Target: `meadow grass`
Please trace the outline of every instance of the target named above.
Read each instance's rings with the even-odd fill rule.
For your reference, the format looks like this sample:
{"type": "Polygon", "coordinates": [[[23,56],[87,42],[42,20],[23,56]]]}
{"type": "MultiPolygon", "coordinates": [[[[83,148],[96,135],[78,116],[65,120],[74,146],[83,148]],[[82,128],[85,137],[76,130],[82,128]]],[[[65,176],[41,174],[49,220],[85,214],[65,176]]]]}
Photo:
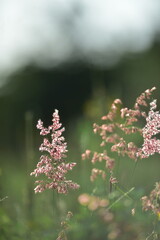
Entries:
{"type": "MultiPolygon", "coordinates": [[[[102,240],[106,239],[110,240],[114,239],[123,240],[152,240],[160,239],[160,225],[159,218],[151,212],[146,212],[142,210],[141,201],[141,197],[150,193],[155,183],[159,181],[159,158],[158,154],[145,159],[141,159],[136,162],[126,156],[125,157],[114,155],[116,162],[114,171],[114,175],[118,180],[118,184],[113,184],[111,189],[109,181],[111,175],[107,174],[105,182],[100,176],[93,182],[90,181],[90,176],[93,166],[89,159],[82,161],[80,156],[85,150],[89,148],[94,151],[100,151],[101,147],[99,146],[101,141],[100,137],[93,134],[92,129],[92,121],[84,118],[78,121],[72,128],[72,132],[67,132],[68,151],[69,149],[68,157],[69,161],[78,163],[74,170],[68,174],[68,178],[72,179],[80,185],[80,189],[75,191],[71,191],[66,195],[59,195],[56,191],[48,190],[39,194],[34,194],[34,180],[30,176],[31,168],[37,164],[40,155],[36,149],[29,145],[30,139],[35,137],[27,127],[28,136],[26,139],[26,152],[1,155],[0,184],[1,193],[0,210],[0,240],[6,240],[35,239],[39,240],[43,239],[48,240],[55,239],[62,240],[102,240]],[[70,218],[67,217],[68,210],[74,215],[70,218]]],[[[103,162],[97,162],[94,167],[103,169],[105,166],[103,162]]],[[[142,141],[141,137],[136,136],[134,140],[138,143],[142,141]]],[[[109,146],[104,147],[109,152],[109,146]]]]}

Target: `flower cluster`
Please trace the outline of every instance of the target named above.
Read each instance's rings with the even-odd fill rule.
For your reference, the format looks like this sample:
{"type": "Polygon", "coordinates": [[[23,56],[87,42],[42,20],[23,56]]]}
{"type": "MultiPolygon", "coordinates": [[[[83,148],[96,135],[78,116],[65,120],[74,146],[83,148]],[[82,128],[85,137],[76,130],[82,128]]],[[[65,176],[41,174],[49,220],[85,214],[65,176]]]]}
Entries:
{"type": "Polygon", "coordinates": [[[159,217],[160,217],[160,182],[156,182],[155,188],[152,190],[148,198],[147,196],[142,197],[142,202],[143,210],[148,211],[150,210],[159,217]]]}
{"type": "Polygon", "coordinates": [[[35,189],[34,188],[35,193],[42,192],[46,189],[56,189],[58,193],[62,193],[66,194],[68,192],[68,188],[77,189],[79,188],[79,185],[75,183],[70,180],[66,180],[65,176],[67,172],[73,168],[76,164],[77,163],[65,163],[64,157],[65,158],[66,157],[65,153],[67,152],[67,144],[62,134],[65,129],[60,127],[63,125],[59,122],[60,120],[57,109],[53,114],[52,125],[51,125],[47,128],[43,127],[43,122],[40,120],[38,121],[37,128],[40,129],[40,135],[44,136],[43,142],[40,146],[39,150],[42,152],[47,152],[47,155],[43,155],[40,157],[40,161],[38,162],[37,167],[30,175],[35,175],[35,177],[41,176],[44,175],[46,179],[38,180],[34,183],[38,184],[35,189]],[[51,134],[51,142],[46,136],[49,134],[51,134]]]}
{"type": "MultiPolygon", "coordinates": [[[[152,92],[157,88],[153,87],[152,89],[148,89],[137,98],[135,103],[133,109],[123,108],[121,107],[122,103],[120,99],[115,99],[112,104],[110,110],[108,114],[102,117],[102,120],[106,122],[101,125],[94,123],[93,126],[93,130],[95,134],[98,133],[101,137],[102,141],[100,145],[103,148],[106,144],[110,144],[110,152],[117,152],[121,156],[126,156],[136,161],[138,157],[141,157],[141,154],[136,154],[139,152],[139,148],[135,144],[134,142],[128,141],[125,139],[125,135],[137,133],[142,134],[142,129],[135,125],[139,120],[140,116],[146,118],[147,115],[143,108],[148,106],[147,101],[150,99],[152,92]]],[[[86,150],[86,152],[82,154],[82,159],[91,158],[91,163],[101,162],[102,160],[106,162],[106,169],[110,175],[110,183],[112,184],[117,182],[116,178],[113,177],[113,171],[115,164],[115,159],[111,158],[106,150],[100,153],[96,152],[91,152],[90,150],[86,150]]],[[[159,132],[158,128],[160,124],[155,126],[157,119],[159,122],[160,117],[157,112],[153,114],[153,110],[155,107],[152,102],[152,119],[154,119],[152,125],[154,124],[154,134],[159,132]]],[[[98,175],[102,175],[103,180],[107,174],[102,170],[93,168],[91,176],[91,181],[95,180],[98,175]]],[[[155,143],[159,144],[158,140],[151,139],[153,140],[151,141],[155,143]]],[[[153,150],[156,151],[160,151],[159,147],[153,150]]],[[[153,131],[151,134],[151,125],[149,134],[153,135],[153,131]]],[[[151,119],[151,112],[150,117],[151,119]]]]}
{"type": "Polygon", "coordinates": [[[68,239],[67,236],[67,229],[68,231],[70,221],[73,216],[73,213],[69,211],[66,216],[65,218],[61,223],[61,231],[60,231],[56,240],[64,240],[68,239]]]}
{"type": "Polygon", "coordinates": [[[155,137],[152,136],[154,136],[160,132],[160,115],[159,111],[155,111],[155,110],[157,107],[156,100],[153,100],[150,104],[150,110],[147,117],[146,118],[146,124],[144,128],[142,129],[142,133],[144,141],[142,148],[140,148],[137,154],[143,158],[146,158],[155,153],[160,153],[160,140],[155,137]]]}

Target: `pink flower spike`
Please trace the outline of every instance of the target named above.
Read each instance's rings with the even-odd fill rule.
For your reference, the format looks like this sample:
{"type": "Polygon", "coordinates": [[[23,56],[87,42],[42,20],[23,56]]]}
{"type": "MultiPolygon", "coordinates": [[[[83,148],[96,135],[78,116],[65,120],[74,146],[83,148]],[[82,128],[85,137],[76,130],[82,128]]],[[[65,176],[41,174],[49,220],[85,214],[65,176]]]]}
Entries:
{"type": "Polygon", "coordinates": [[[34,188],[35,193],[40,193],[47,189],[54,189],[59,193],[64,193],[64,194],[68,193],[68,188],[74,189],[78,189],[79,185],[75,183],[70,180],[66,180],[66,176],[67,172],[73,168],[76,164],[77,163],[68,163],[63,159],[66,157],[67,147],[67,142],[66,144],[65,139],[62,135],[63,130],[64,132],[64,128],[61,128],[62,124],[58,122],[60,121],[60,120],[57,109],[53,114],[52,124],[48,128],[44,128],[43,123],[40,119],[37,124],[37,128],[41,130],[39,134],[44,136],[50,133],[51,133],[50,140],[49,139],[45,137],[43,138],[43,142],[40,146],[39,150],[42,152],[47,152],[47,155],[43,155],[40,157],[40,161],[38,162],[37,167],[30,175],[35,175],[35,177],[37,177],[43,175],[43,180],[39,180],[34,183],[38,184],[35,189],[34,188]]]}
{"type": "Polygon", "coordinates": [[[160,140],[155,137],[159,132],[160,134],[160,115],[159,111],[154,111],[157,107],[156,100],[153,100],[150,104],[150,110],[147,117],[146,118],[146,124],[144,128],[142,129],[142,133],[144,140],[144,142],[142,146],[143,147],[138,150],[137,156],[139,156],[142,158],[146,158],[153,154],[158,153],[160,154],[160,140]]]}

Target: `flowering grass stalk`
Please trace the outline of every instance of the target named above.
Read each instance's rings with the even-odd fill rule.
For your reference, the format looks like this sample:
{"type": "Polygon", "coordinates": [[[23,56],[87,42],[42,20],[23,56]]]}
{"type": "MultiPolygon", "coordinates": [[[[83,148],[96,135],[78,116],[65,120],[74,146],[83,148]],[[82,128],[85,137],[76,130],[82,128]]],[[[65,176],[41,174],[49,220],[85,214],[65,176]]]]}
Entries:
{"type": "MultiPolygon", "coordinates": [[[[111,153],[116,152],[118,155],[123,157],[126,156],[136,161],[145,155],[140,153],[143,152],[146,143],[141,151],[132,140],[131,142],[127,140],[126,136],[138,133],[144,136],[144,132],[137,124],[141,117],[148,119],[146,112],[142,109],[148,106],[147,100],[149,100],[153,91],[157,88],[153,87],[152,89],[148,89],[137,98],[134,105],[133,109],[122,108],[122,101],[119,99],[115,99],[112,104],[109,113],[101,118],[105,122],[101,125],[94,123],[93,126],[93,130],[95,134],[100,134],[102,141],[100,145],[104,150],[100,153],[96,152],[92,152],[87,149],[82,155],[82,160],[91,158],[92,165],[93,163],[105,161],[106,169],[101,169],[93,168],[90,179],[93,182],[97,177],[99,174],[104,180],[109,173],[110,179],[110,185],[117,183],[118,181],[114,175],[114,169],[116,161],[113,157],[110,157],[111,153]],[[103,148],[107,145],[110,146],[110,152],[108,152],[103,148]]],[[[154,115],[154,128],[156,128],[156,121],[160,119],[160,117],[157,112],[154,115]]],[[[150,114],[153,118],[153,110],[155,107],[155,102],[153,107],[153,102],[151,102],[152,108],[150,114]]],[[[157,148],[154,150],[158,152],[157,148]]],[[[148,129],[149,126],[145,127],[148,129]]]]}
{"type": "Polygon", "coordinates": [[[46,152],[48,154],[45,154],[41,155],[40,160],[38,163],[36,169],[29,175],[34,175],[35,177],[39,177],[39,176],[43,177],[43,179],[35,181],[37,185],[35,189],[34,188],[35,193],[40,193],[47,189],[50,189],[55,190],[59,193],[67,194],[69,188],[74,189],[78,189],[79,185],[76,183],[72,182],[72,180],[67,180],[65,176],[70,169],[71,171],[76,164],[77,163],[66,163],[65,158],[66,158],[67,146],[67,142],[66,144],[65,139],[62,135],[62,134],[65,129],[60,127],[63,125],[59,122],[60,120],[58,112],[58,110],[54,110],[56,111],[53,114],[52,125],[51,125],[47,128],[43,127],[43,123],[40,119],[38,122],[37,127],[40,131],[40,135],[44,136],[43,141],[43,142],[40,146],[39,150],[42,152],[46,152]],[[51,140],[50,140],[45,136],[47,136],[50,135],[51,140]]]}
{"type": "Polygon", "coordinates": [[[157,107],[156,100],[153,100],[150,104],[150,110],[147,117],[146,118],[146,124],[144,128],[142,129],[142,133],[144,141],[142,148],[139,149],[138,154],[140,156],[143,158],[147,158],[152,155],[156,153],[160,153],[160,140],[155,137],[159,132],[160,134],[160,115],[159,111],[154,111],[157,107]]]}
{"type": "Polygon", "coordinates": [[[155,187],[151,192],[149,196],[150,197],[144,196],[142,198],[142,202],[143,210],[148,211],[150,210],[151,211],[156,215],[157,215],[159,220],[160,220],[160,182],[156,182],[155,187]]]}
{"type": "MultiPolygon", "coordinates": [[[[150,104],[150,109],[146,118],[146,124],[142,130],[142,133],[144,142],[142,146],[138,151],[137,155],[138,155],[142,158],[147,158],[152,155],[156,153],[160,153],[160,140],[156,138],[156,136],[160,131],[160,115],[159,111],[155,111],[156,107],[157,109],[157,103],[156,105],[157,100],[153,100],[150,104]]],[[[152,211],[158,218],[160,221],[160,182],[156,182],[155,187],[151,192],[149,196],[144,196],[141,198],[142,202],[143,210],[148,211],[152,211]]]]}
{"type": "MultiPolygon", "coordinates": [[[[137,98],[133,108],[134,109],[122,108],[122,103],[120,99],[116,99],[112,104],[109,113],[101,118],[101,120],[106,122],[101,125],[94,123],[93,126],[93,130],[95,134],[100,134],[102,141],[100,145],[103,149],[101,153],[93,152],[87,149],[82,155],[82,160],[91,159],[92,164],[99,162],[105,161],[105,169],[103,168],[99,169],[94,167],[91,172],[90,180],[93,182],[99,175],[105,180],[107,175],[109,175],[110,189],[112,189],[112,184],[118,184],[118,180],[114,175],[114,170],[116,163],[116,158],[110,157],[111,152],[117,152],[120,157],[126,156],[132,159],[136,162],[140,159],[147,158],[152,155],[156,153],[160,153],[160,140],[155,136],[160,133],[160,115],[159,111],[156,111],[157,105],[157,100],[152,100],[148,105],[148,101],[150,100],[152,93],[156,88],[154,86],[152,89],[148,89],[137,98]],[[131,134],[136,134],[134,133],[138,133],[143,137],[143,142],[142,147],[136,146],[135,141],[127,141],[126,135],[130,135],[130,139],[133,139],[131,134]],[[146,122],[145,126],[142,129],[138,124],[142,117],[146,122]],[[144,109],[150,104],[150,108],[148,114],[144,109]],[[109,150],[104,149],[106,145],[110,146],[109,150]]],[[[157,182],[154,189],[151,192],[149,196],[145,196],[141,198],[142,202],[142,207],[144,211],[150,211],[159,217],[158,218],[160,221],[160,182],[157,182]]],[[[113,206],[120,200],[122,196],[113,203],[113,206]]],[[[132,213],[134,216],[135,209],[132,209],[132,213]]],[[[112,206],[112,205],[108,207],[109,210],[112,206]]],[[[135,188],[131,188],[132,191],[135,188]]],[[[128,192],[123,195],[125,196],[128,192]]]]}

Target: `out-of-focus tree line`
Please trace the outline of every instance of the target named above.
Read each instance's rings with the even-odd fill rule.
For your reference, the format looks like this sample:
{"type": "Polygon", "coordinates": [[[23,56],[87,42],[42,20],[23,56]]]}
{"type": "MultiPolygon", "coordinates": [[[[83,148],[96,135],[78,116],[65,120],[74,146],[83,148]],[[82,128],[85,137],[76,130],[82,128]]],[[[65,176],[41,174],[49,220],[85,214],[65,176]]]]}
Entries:
{"type": "Polygon", "coordinates": [[[25,130],[25,114],[30,111],[33,115],[33,123],[35,124],[39,118],[43,119],[46,125],[51,122],[51,114],[55,108],[59,110],[63,123],[67,124],[67,122],[84,115],[89,111],[89,105],[86,109],[86,103],[96,95],[97,99],[103,97],[102,91],[110,100],[121,97],[125,105],[131,106],[136,96],[146,89],[156,85],[157,89],[155,96],[159,99],[160,75],[160,44],[155,44],[153,48],[148,51],[128,56],[115,66],[110,68],[91,65],[80,62],[71,62],[51,69],[42,69],[29,66],[11,76],[1,88],[0,91],[0,107],[1,111],[0,118],[1,133],[0,138],[0,148],[2,152],[5,149],[20,150],[23,145],[25,130]]]}

